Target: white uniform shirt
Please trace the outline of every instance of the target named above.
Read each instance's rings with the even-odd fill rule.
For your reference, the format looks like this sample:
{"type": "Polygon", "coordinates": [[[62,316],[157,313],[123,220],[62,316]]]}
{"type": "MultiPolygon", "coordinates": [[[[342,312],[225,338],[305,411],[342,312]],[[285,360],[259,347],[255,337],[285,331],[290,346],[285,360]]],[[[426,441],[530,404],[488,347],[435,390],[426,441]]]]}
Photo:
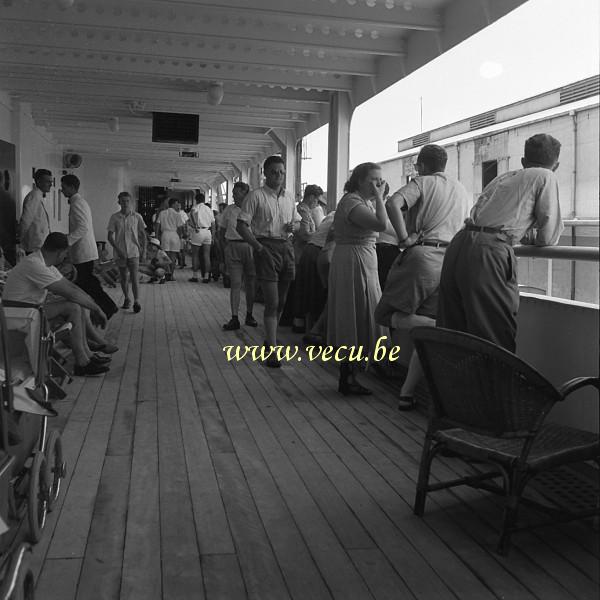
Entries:
{"type": "Polygon", "coordinates": [[[210,228],[215,219],[213,212],[205,203],[198,203],[190,210],[190,224],[192,227],[205,228],[210,228]]]}
{"type": "Polygon", "coordinates": [[[69,227],[68,242],[70,247],[71,259],[74,264],[78,264],[98,259],[98,252],[95,239],[91,211],[87,202],[77,193],[69,198],[69,227]]]}
{"type": "Polygon", "coordinates": [[[41,251],[37,250],[21,260],[10,270],[4,286],[3,295],[4,300],[42,304],[45,300],[48,292],[46,288],[53,283],[60,281],[63,277],[56,267],[45,264],[41,251]]]}
{"type": "Polygon", "coordinates": [[[21,247],[27,252],[32,252],[40,249],[50,231],[50,222],[48,213],[44,203],[44,195],[42,191],[35,187],[24,199],[22,213],[19,224],[20,242],[21,247]]]}
{"type": "Polygon", "coordinates": [[[159,215],[157,221],[161,228],[161,232],[173,231],[176,232],[178,228],[184,225],[185,223],[181,214],[171,207],[167,209],[162,211],[159,215]]]}

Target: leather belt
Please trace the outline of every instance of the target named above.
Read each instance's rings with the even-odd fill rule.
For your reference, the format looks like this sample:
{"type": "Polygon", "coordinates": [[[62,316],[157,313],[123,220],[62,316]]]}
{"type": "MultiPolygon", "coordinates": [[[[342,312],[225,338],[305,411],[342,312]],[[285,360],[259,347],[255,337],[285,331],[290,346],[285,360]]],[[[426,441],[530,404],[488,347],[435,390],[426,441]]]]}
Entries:
{"type": "Polygon", "coordinates": [[[432,240],[422,240],[413,245],[419,245],[432,247],[439,248],[443,248],[448,246],[449,242],[438,241],[432,240]]]}
{"type": "Polygon", "coordinates": [[[467,224],[465,227],[466,230],[485,233],[492,234],[502,234],[507,233],[500,228],[471,225],[473,224],[467,224]]]}

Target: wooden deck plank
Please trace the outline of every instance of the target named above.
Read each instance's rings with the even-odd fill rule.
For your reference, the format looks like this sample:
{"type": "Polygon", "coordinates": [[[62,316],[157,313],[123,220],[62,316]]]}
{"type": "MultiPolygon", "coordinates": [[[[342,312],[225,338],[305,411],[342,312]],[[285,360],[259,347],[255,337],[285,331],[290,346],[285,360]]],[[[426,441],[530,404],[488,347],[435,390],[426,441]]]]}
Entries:
{"type": "Polygon", "coordinates": [[[237,556],[232,554],[217,554],[213,555],[203,555],[202,560],[205,582],[206,596],[208,600],[245,600],[247,596],[237,556]]]}
{"type": "Polygon", "coordinates": [[[158,431],[160,508],[161,526],[161,560],[163,584],[163,597],[182,598],[192,589],[199,600],[204,597],[202,572],[193,516],[182,437],[172,364],[173,357],[170,351],[171,342],[178,334],[175,324],[174,309],[169,295],[162,294],[162,304],[159,309],[162,318],[157,323],[157,338],[163,340],[164,346],[161,350],[157,364],[158,431]]]}
{"type": "Polygon", "coordinates": [[[42,572],[36,582],[37,589],[36,594],[40,600],[75,600],[77,591],[77,586],[82,564],[82,559],[78,558],[72,559],[47,559],[44,564],[42,572]]]}
{"type": "Polygon", "coordinates": [[[99,485],[90,532],[82,567],[76,599],[81,600],[106,599],[106,600],[119,598],[122,572],[124,540],[126,528],[129,479],[131,467],[131,456],[106,456],[99,485]]]}
{"type": "Polygon", "coordinates": [[[120,598],[124,600],[162,600],[162,585],[160,543],[160,511],[158,485],[159,480],[157,422],[156,381],[156,297],[152,290],[144,290],[145,298],[143,316],[144,322],[141,349],[140,372],[137,399],[130,484],[120,598]]]}
{"type": "Polygon", "coordinates": [[[221,453],[213,456],[219,482],[237,550],[238,557],[248,596],[251,600],[285,600],[291,597],[286,586],[278,563],[263,526],[236,455],[231,453],[221,453]]]}

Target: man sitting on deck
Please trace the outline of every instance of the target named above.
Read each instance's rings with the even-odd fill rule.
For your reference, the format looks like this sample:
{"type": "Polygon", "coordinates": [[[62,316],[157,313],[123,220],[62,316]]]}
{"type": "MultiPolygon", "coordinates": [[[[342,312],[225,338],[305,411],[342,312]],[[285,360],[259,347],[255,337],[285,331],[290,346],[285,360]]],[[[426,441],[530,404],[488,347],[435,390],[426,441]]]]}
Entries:
{"type": "Polygon", "coordinates": [[[45,302],[48,290],[65,299],[45,305],[45,314],[50,321],[58,317],[62,317],[72,323],[71,339],[75,360],[74,374],[78,376],[98,375],[108,371],[106,364],[110,359],[92,353],[86,341],[86,325],[84,308],[90,310],[93,322],[103,327],[106,323],[106,318],[101,308],[79,287],[69,281],[61,275],[56,266],[61,264],[69,252],[68,238],[64,233],[54,232],[47,236],[40,250],[35,251],[22,260],[10,271],[5,284],[3,294],[3,301],[21,302],[39,305],[45,302]]]}

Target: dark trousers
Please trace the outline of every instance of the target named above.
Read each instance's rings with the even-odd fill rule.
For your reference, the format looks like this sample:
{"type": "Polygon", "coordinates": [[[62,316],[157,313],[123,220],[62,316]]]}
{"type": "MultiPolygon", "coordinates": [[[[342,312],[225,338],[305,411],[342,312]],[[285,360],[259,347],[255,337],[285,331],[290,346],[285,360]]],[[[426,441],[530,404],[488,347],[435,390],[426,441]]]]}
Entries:
{"type": "Polygon", "coordinates": [[[469,333],[490,341],[514,353],[516,345],[517,315],[519,304],[519,294],[517,282],[516,260],[512,246],[502,239],[502,234],[493,234],[463,230],[456,235],[446,250],[441,275],[437,326],[469,333]]]}
{"type": "Polygon", "coordinates": [[[378,263],[378,275],[381,289],[383,292],[388,274],[392,265],[400,253],[398,246],[385,243],[376,243],[376,251],[378,263]]]}
{"type": "Polygon", "coordinates": [[[104,292],[99,281],[93,272],[94,264],[94,260],[82,263],[76,264],[77,276],[75,283],[90,296],[103,311],[109,320],[119,309],[109,295],[104,292]]]}

